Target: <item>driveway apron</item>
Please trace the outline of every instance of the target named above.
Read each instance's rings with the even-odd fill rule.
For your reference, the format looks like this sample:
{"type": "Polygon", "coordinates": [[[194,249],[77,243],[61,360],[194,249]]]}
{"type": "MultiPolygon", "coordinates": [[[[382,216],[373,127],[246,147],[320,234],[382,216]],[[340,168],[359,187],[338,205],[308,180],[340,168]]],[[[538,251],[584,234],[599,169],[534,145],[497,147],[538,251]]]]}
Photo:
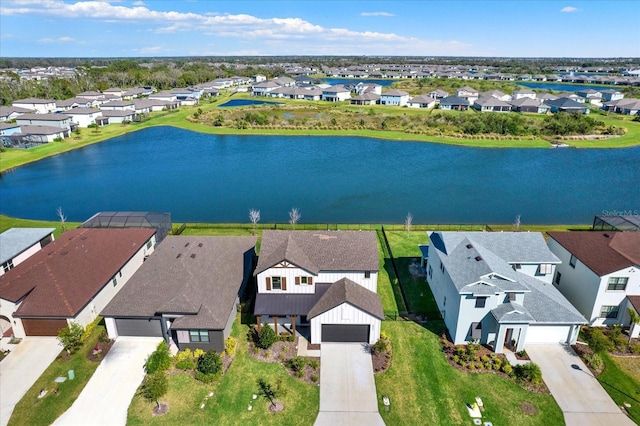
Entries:
{"type": "Polygon", "coordinates": [[[370,352],[366,345],[354,343],[323,343],[321,347],[320,407],[320,411],[315,423],[316,426],[332,425],[341,425],[348,426],[365,425],[370,426],[385,425],[378,411],[377,397],[370,352]]]}
{"type": "Polygon", "coordinates": [[[56,425],[101,426],[118,426],[126,424],[128,407],[136,391],[144,377],[144,364],[149,354],[155,350],[162,338],[140,337],[119,337],[96,370],[74,404],[52,424],[56,425]]]}
{"type": "Polygon", "coordinates": [[[569,346],[556,344],[546,345],[526,345],[526,351],[533,362],[540,366],[544,380],[559,406],[563,412],[565,420],[567,426],[622,426],[635,425],[621,410],[606,392],[587,367],[569,346]]]}
{"type": "Polygon", "coordinates": [[[27,337],[19,344],[12,351],[0,364],[0,426],[7,425],[15,406],[58,355],[62,349],[56,337],[27,337]]]}

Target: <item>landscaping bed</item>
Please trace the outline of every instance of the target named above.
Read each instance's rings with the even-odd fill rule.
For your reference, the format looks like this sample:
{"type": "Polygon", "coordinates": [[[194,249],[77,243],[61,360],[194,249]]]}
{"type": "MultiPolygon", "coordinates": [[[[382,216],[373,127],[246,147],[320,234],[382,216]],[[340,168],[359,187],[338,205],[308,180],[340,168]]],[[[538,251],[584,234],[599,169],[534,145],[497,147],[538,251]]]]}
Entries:
{"type": "Polygon", "coordinates": [[[382,331],[380,338],[376,344],[372,345],[370,349],[374,373],[382,373],[386,371],[390,368],[393,355],[392,341],[387,334],[382,331]]]}

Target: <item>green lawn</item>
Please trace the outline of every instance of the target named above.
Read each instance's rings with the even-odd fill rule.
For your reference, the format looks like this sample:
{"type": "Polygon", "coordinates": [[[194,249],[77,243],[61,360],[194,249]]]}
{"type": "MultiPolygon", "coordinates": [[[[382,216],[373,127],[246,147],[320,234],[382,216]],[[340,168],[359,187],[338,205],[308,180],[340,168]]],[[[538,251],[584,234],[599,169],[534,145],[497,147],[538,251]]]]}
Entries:
{"type": "Polygon", "coordinates": [[[418,247],[420,245],[428,245],[429,241],[427,235],[427,231],[423,230],[417,231],[390,231],[385,228],[387,238],[391,247],[394,258],[409,257],[421,257],[421,253],[418,247]]]}
{"type": "Polygon", "coordinates": [[[563,414],[550,394],[536,394],[526,391],[510,380],[494,374],[478,374],[462,372],[450,366],[442,353],[437,333],[442,330],[442,322],[429,323],[431,330],[412,322],[388,322],[383,322],[383,330],[390,335],[393,343],[393,359],[389,371],[375,376],[380,411],[386,425],[473,425],[471,419],[468,415],[466,404],[474,401],[476,396],[481,396],[486,407],[482,421],[490,421],[495,425],[564,425],[563,414]],[[537,414],[533,416],[525,414],[518,408],[522,402],[531,402],[537,410],[537,414]],[[389,396],[391,403],[390,411],[386,412],[382,403],[382,396],[389,396]]]}
{"type": "Polygon", "coordinates": [[[281,364],[260,362],[248,355],[246,337],[248,326],[240,323],[239,316],[234,324],[232,335],[238,339],[238,353],[226,374],[216,383],[209,385],[202,384],[185,374],[172,375],[169,379],[169,393],[160,401],[169,403],[170,412],[163,416],[155,417],[151,413],[153,405],[138,395],[134,397],[128,411],[127,425],[173,425],[177,424],[192,425],[217,424],[224,425],[312,425],[319,411],[319,387],[301,382],[291,377],[281,364]],[[282,378],[286,395],[279,399],[284,403],[284,410],[277,414],[268,413],[266,399],[252,400],[252,395],[258,393],[256,382],[260,377],[273,385],[278,378],[282,378]],[[209,392],[214,392],[214,396],[207,400],[205,408],[201,410],[200,406],[209,392]],[[247,409],[252,403],[252,411],[247,409]]]}
{"type": "Polygon", "coordinates": [[[48,426],[67,410],[77,398],[99,365],[99,362],[89,360],[87,355],[97,343],[100,334],[104,329],[104,325],[97,325],[89,337],[78,351],[67,360],[63,362],[63,355],[59,356],[46,370],[17,404],[9,421],[9,426],[35,426],[39,425],[48,426]],[[67,376],[69,370],[74,370],[76,378],[59,384],[54,382],[55,377],[67,376]],[[42,389],[48,390],[48,394],[42,399],[36,398],[42,389]],[[59,395],[53,394],[57,387],[59,395]]]}
{"type": "Polygon", "coordinates": [[[605,364],[605,368],[602,373],[598,376],[598,380],[617,405],[621,406],[626,403],[632,404],[627,410],[630,416],[637,424],[640,424],[640,380],[634,379],[631,375],[626,373],[613,361],[613,357],[607,354],[603,354],[602,357],[605,364]]]}
{"type": "MultiPolygon", "coordinates": [[[[9,216],[0,215],[0,233],[1,233],[11,228],[18,227],[32,227],[55,228],[54,237],[58,237],[62,231],[62,226],[60,221],[45,221],[21,219],[8,217],[9,216]]],[[[73,229],[80,225],[80,223],[70,222],[65,222],[65,229],[73,229]]]]}

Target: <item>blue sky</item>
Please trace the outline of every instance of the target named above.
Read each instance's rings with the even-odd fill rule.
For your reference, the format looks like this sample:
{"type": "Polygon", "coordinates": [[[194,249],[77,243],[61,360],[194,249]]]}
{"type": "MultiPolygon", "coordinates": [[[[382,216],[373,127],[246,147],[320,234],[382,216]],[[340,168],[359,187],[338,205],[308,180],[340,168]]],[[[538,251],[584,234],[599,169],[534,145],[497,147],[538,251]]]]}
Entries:
{"type": "Polygon", "coordinates": [[[539,1],[484,1],[480,0],[452,1],[359,1],[337,0],[315,1],[225,1],[203,0],[167,1],[155,0],[131,1],[25,0],[1,0],[0,5],[0,57],[128,57],[151,56],[256,55],[371,55],[569,57],[640,57],[640,0],[574,1],[555,0],[539,1]]]}

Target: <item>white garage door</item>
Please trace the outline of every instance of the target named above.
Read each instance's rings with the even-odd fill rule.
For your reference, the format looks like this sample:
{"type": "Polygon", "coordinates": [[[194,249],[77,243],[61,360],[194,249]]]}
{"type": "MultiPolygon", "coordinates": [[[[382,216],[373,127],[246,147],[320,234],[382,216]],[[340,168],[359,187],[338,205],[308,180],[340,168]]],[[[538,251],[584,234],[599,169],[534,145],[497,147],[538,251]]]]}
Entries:
{"type": "Polygon", "coordinates": [[[526,344],[537,343],[564,343],[568,340],[571,327],[566,325],[548,326],[539,326],[529,325],[526,337],[526,344]]]}

